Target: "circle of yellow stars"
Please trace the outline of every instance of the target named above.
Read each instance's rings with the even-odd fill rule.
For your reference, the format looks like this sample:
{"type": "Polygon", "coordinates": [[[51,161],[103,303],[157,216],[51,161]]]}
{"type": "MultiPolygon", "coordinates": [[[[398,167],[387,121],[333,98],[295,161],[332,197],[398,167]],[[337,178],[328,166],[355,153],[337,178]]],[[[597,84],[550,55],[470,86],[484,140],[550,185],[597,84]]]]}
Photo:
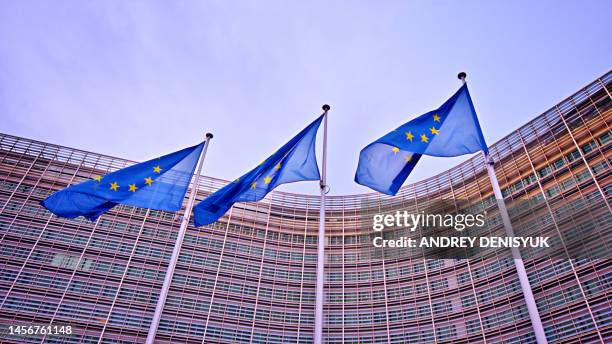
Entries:
{"type": "MultiPolygon", "coordinates": [[[[121,187],[117,181],[114,181],[109,183],[109,189],[113,191],[119,191],[120,186],[121,187]]],[[[139,188],[136,183],[133,183],[128,185],[128,191],[131,192],[136,192],[139,188]]],[[[154,179],[150,177],[146,177],[145,179],[144,177],[144,185],[150,186],[154,183],[154,179]]],[[[153,167],[153,173],[157,174],[161,174],[161,173],[163,169],[158,165],[153,167]]],[[[101,176],[95,176],[94,175],[93,180],[97,182],[101,182],[103,177],[101,176]]]]}
{"type": "MultiPolygon", "coordinates": [[[[266,175],[263,179],[264,184],[266,185],[270,184],[273,179],[274,178],[270,175],[266,175]]],[[[279,161],[274,167],[274,171],[278,171],[281,169],[282,165],[279,161]]],[[[256,189],[258,184],[258,182],[257,181],[253,181],[250,186],[251,189],[256,189]]],[[[266,160],[267,159],[263,159],[257,166],[261,166],[266,160]]],[[[236,183],[240,181],[240,177],[233,181],[236,183]]],[[[273,155],[277,153],[278,151],[277,149],[273,154],[273,155]]],[[[288,153],[283,156],[286,157],[288,153]]]]}
{"type": "MultiPolygon", "coordinates": [[[[440,129],[435,127],[436,122],[441,124],[441,118],[437,113],[432,116],[434,124],[429,130],[432,137],[440,134],[440,129]]],[[[416,133],[420,139],[420,142],[425,143],[429,143],[430,137],[425,133],[420,134],[416,133]]],[[[406,131],[405,133],[407,141],[413,142],[416,136],[410,131],[406,131]]],[[[394,155],[398,154],[401,150],[397,147],[392,147],[392,151],[394,155]]],[[[412,162],[412,154],[410,154],[405,157],[406,162],[412,162]]]]}

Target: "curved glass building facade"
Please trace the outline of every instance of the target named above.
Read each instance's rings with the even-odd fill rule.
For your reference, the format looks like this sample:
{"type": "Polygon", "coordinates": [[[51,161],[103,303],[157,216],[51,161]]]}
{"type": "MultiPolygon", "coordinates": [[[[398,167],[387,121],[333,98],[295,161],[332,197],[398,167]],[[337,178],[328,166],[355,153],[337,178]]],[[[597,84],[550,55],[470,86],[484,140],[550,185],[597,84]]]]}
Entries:
{"type": "MultiPolygon", "coordinates": [[[[65,220],[53,216],[38,204],[53,191],[133,163],[122,159],[8,135],[0,134],[0,341],[10,343],[144,343],[181,219],[177,214],[118,206],[94,223],[83,220],[65,220]],[[30,324],[72,325],[72,335],[10,335],[6,326],[30,324]]],[[[534,336],[511,254],[495,253],[468,259],[428,259],[395,251],[381,254],[372,245],[372,229],[364,226],[364,214],[397,207],[419,210],[440,199],[457,208],[468,206],[488,211],[495,231],[504,231],[480,153],[437,176],[403,187],[396,197],[372,194],[327,197],[324,338],[330,343],[535,343],[534,336]]],[[[498,179],[518,233],[535,233],[560,237],[563,249],[583,245],[584,257],[532,256],[524,252],[525,264],[548,340],[552,343],[595,343],[612,341],[612,261],[604,254],[610,245],[612,177],[611,171],[612,71],[588,85],[490,147],[498,179]]],[[[188,229],[156,338],[158,343],[311,343],[314,325],[315,283],[319,198],[314,196],[275,192],[259,203],[238,203],[224,218],[210,226],[188,229]]],[[[212,178],[201,178],[198,200],[226,183],[212,178]]]]}

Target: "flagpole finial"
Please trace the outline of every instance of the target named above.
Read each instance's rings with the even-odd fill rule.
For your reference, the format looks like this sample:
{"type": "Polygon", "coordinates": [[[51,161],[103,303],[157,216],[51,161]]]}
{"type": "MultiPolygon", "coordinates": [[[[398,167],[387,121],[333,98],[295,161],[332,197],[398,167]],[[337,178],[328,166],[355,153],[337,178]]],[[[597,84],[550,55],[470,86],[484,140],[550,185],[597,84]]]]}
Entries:
{"type": "Polygon", "coordinates": [[[459,73],[458,73],[457,77],[463,82],[465,82],[465,77],[466,79],[467,75],[465,72],[461,72],[459,73]]]}
{"type": "Polygon", "coordinates": [[[213,134],[211,133],[206,133],[206,135],[205,135],[207,139],[212,139],[213,138],[213,134]]]}
{"type": "Polygon", "coordinates": [[[322,106],[322,109],[325,111],[329,111],[331,107],[329,106],[331,105],[325,104],[322,106]]]}

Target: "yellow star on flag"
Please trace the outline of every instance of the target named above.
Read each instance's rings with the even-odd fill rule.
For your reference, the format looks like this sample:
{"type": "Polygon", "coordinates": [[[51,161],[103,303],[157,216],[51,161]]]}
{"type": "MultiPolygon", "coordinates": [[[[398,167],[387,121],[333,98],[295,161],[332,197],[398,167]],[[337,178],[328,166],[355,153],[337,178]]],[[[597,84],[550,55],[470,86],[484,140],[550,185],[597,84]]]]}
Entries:
{"type": "Polygon", "coordinates": [[[251,184],[251,189],[256,189],[257,186],[257,182],[256,181],[251,184]]]}
{"type": "Polygon", "coordinates": [[[160,172],[161,174],[161,170],[162,170],[160,166],[159,165],[154,167],[153,166],[153,170],[154,172],[159,174],[160,172]]]}
{"type": "Polygon", "coordinates": [[[149,177],[146,177],[145,180],[145,184],[150,185],[152,185],[153,181],[153,179],[149,177]]]}
{"type": "Polygon", "coordinates": [[[92,179],[98,182],[100,182],[102,178],[101,176],[96,176],[92,179]]]}
{"type": "Polygon", "coordinates": [[[430,130],[433,135],[437,135],[439,134],[439,130],[434,127],[430,128],[430,130]]]}
{"type": "Polygon", "coordinates": [[[281,163],[279,163],[273,168],[277,171],[281,168],[281,163]]]}
{"type": "Polygon", "coordinates": [[[411,162],[412,160],[412,155],[407,155],[405,158],[406,162],[411,162]]]}
{"type": "Polygon", "coordinates": [[[427,138],[426,134],[422,134],[421,137],[421,142],[427,143],[428,141],[428,136],[427,138]]]}
{"type": "Polygon", "coordinates": [[[414,135],[410,132],[412,131],[409,131],[405,133],[406,135],[406,139],[412,142],[414,137],[414,135]]]}
{"type": "Polygon", "coordinates": [[[440,122],[440,118],[441,119],[439,115],[435,114],[434,113],[433,120],[436,122],[440,122]]]}
{"type": "Polygon", "coordinates": [[[136,192],[137,188],[138,189],[136,185],[134,184],[130,184],[129,187],[129,191],[132,192],[136,192]]]}
{"type": "Polygon", "coordinates": [[[266,176],[264,179],[265,184],[269,184],[271,182],[272,178],[270,176],[266,176]]]}
{"type": "Polygon", "coordinates": [[[399,148],[395,147],[393,147],[392,150],[394,154],[397,154],[400,150],[399,148]]]}
{"type": "Polygon", "coordinates": [[[118,191],[119,185],[117,182],[112,182],[114,183],[110,183],[110,189],[114,191],[118,191]]]}

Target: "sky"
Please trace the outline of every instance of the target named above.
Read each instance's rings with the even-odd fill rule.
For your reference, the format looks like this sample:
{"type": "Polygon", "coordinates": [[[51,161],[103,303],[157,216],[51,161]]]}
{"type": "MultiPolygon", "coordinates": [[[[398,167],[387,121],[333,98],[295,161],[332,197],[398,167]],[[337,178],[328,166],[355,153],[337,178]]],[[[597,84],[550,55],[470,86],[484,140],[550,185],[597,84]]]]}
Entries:
{"type": "MultiPolygon", "coordinates": [[[[612,11],[611,1],[252,1],[68,1],[0,1],[0,132],[134,160],[143,161],[201,142],[208,131],[215,135],[207,154],[203,174],[229,180],[246,173],[322,113],[321,105],[330,104],[328,136],[328,182],[332,196],[371,192],[353,181],[360,150],[371,142],[418,115],[437,108],[461,86],[456,74],[464,70],[487,143],[495,142],[608,71],[612,61],[609,15],[612,11]]],[[[453,158],[424,157],[407,180],[407,184],[436,175],[470,157],[453,158]]],[[[279,190],[310,194],[318,193],[318,182],[303,182],[280,186],[279,190]]],[[[323,137],[319,131],[319,154],[323,137]]]]}

